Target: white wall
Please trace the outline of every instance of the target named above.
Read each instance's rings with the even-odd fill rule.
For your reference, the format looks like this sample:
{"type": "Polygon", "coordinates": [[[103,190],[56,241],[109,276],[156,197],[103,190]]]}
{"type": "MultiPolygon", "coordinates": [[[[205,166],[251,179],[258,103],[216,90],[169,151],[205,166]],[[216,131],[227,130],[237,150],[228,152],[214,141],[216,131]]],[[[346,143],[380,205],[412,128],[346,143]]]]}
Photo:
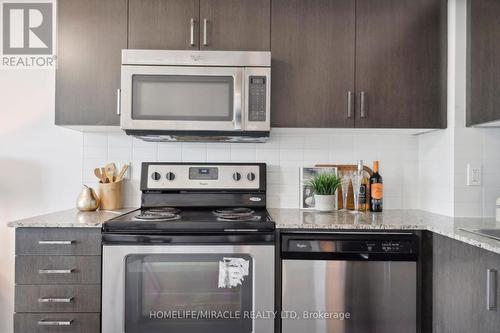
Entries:
{"type": "Polygon", "coordinates": [[[54,126],[54,72],[45,70],[0,70],[0,268],[0,332],[5,333],[12,332],[13,299],[14,289],[14,231],[6,227],[7,222],[16,219],[73,207],[81,184],[82,144],[82,134],[54,126]]]}
{"type": "Polygon", "coordinates": [[[176,162],[180,161],[213,162],[264,162],[268,164],[268,207],[299,208],[299,166],[313,166],[319,163],[355,164],[358,159],[363,159],[367,165],[371,166],[373,160],[381,160],[381,172],[385,182],[384,205],[386,209],[409,208],[418,208],[418,138],[413,135],[387,131],[321,130],[274,129],[270,140],[267,144],[183,143],[150,143],[115,133],[105,134],[84,134],[83,183],[95,186],[97,181],[93,173],[95,167],[104,165],[108,162],[114,162],[120,167],[123,163],[132,162],[132,180],[127,182],[125,193],[127,206],[140,206],[139,195],[140,163],[146,161],[176,162]]]}

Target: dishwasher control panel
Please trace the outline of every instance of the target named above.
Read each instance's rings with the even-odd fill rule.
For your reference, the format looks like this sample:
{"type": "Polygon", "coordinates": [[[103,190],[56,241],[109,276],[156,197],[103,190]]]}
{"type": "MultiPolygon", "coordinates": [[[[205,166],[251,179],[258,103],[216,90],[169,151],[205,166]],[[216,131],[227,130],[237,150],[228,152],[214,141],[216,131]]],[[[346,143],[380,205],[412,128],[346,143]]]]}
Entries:
{"type": "Polygon", "coordinates": [[[313,240],[289,239],[288,251],[293,252],[309,252],[332,253],[412,253],[413,249],[411,241],[405,241],[399,240],[393,241],[389,240],[385,241],[363,240],[313,240]]]}
{"type": "Polygon", "coordinates": [[[415,260],[418,256],[419,243],[417,235],[408,233],[355,233],[357,232],[345,233],[301,232],[297,233],[282,234],[281,239],[281,252],[282,258],[295,259],[351,260],[415,260]]]}

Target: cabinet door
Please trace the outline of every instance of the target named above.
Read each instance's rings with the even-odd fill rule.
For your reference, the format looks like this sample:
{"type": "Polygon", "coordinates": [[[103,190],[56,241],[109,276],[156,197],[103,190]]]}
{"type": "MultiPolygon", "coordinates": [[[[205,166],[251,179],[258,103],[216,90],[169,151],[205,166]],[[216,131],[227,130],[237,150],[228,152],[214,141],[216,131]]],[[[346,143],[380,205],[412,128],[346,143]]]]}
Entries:
{"type": "Polygon", "coordinates": [[[175,50],[198,49],[199,45],[198,34],[199,36],[199,0],[129,0],[128,48],[133,49],[171,49],[175,50]]]}
{"type": "Polygon", "coordinates": [[[268,51],[270,48],[270,0],[200,0],[200,42],[202,50],[231,50],[254,51],[268,51]]]}
{"type": "Polygon", "coordinates": [[[446,128],[446,59],[447,55],[446,22],[446,0],[357,0],[356,47],[356,78],[357,102],[356,127],[371,128],[446,128]]]}
{"type": "Polygon", "coordinates": [[[77,126],[82,125],[119,125],[119,117],[116,112],[117,106],[117,90],[120,86],[121,50],[127,47],[127,0],[81,0],[77,1],[69,0],[58,0],[58,60],[56,74],[56,108],[55,121],[57,125],[77,126]]]}
{"type": "Polygon", "coordinates": [[[500,1],[496,0],[469,0],[468,3],[468,35],[468,92],[467,125],[473,125],[500,120],[500,96],[499,92],[500,88],[500,1]]]}
{"type": "Polygon", "coordinates": [[[272,106],[271,111],[272,127],[354,127],[354,109],[349,113],[348,96],[351,91],[351,107],[354,108],[354,70],[355,48],[355,0],[272,0],[272,27],[271,31],[272,59],[272,106]]]}
{"type": "MultiPolygon", "coordinates": [[[[500,316],[498,310],[491,311],[486,308],[487,292],[487,269],[493,269],[500,270],[500,255],[489,252],[440,235],[433,235],[433,305],[433,329],[434,333],[466,333],[475,332],[490,333],[497,332],[500,325],[500,316]]],[[[497,289],[497,301],[500,294],[497,289]]],[[[497,285],[499,283],[497,274],[497,285]]]]}

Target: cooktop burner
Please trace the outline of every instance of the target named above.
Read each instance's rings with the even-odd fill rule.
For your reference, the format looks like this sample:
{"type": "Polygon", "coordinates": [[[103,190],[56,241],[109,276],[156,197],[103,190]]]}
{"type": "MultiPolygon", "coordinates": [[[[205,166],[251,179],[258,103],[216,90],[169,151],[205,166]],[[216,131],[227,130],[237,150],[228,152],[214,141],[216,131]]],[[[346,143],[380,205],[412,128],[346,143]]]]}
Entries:
{"type": "Polygon", "coordinates": [[[232,215],[226,215],[222,216],[218,216],[217,220],[220,221],[238,221],[242,222],[249,221],[260,221],[261,217],[262,216],[250,216],[232,215]]]}
{"type": "Polygon", "coordinates": [[[181,212],[181,210],[177,208],[173,207],[158,207],[156,208],[149,208],[144,210],[145,213],[157,213],[161,214],[165,213],[176,214],[180,214],[181,212]]]}
{"type": "Polygon", "coordinates": [[[175,208],[165,208],[144,208],[127,213],[108,221],[104,225],[104,230],[109,231],[124,232],[131,231],[143,233],[194,232],[197,230],[212,231],[219,231],[241,229],[274,230],[274,223],[266,209],[234,208],[224,208],[213,210],[210,208],[182,208],[182,210],[175,208]]]}
{"type": "Polygon", "coordinates": [[[134,217],[138,220],[151,221],[171,221],[180,219],[180,215],[179,214],[171,213],[158,213],[142,212],[134,217]]]}

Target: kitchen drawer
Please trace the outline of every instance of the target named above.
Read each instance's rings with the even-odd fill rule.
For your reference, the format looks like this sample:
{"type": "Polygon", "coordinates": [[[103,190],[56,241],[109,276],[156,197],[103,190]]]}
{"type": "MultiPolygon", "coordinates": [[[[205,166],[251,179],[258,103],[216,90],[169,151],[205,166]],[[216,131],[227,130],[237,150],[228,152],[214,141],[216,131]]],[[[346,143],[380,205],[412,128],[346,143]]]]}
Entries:
{"type": "Polygon", "coordinates": [[[79,228],[18,228],[16,231],[16,255],[101,255],[101,233],[100,229],[79,228]]]}
{"type": "Polygon", "coordinates": [[[16,284],[101,284],[101,256],[16,256],[15,267],[15,280],[16,284]]]}
{"type": "Polygon", "coordinates": [[[49,313],[30,314],[26,313],[16,313],[14,316],[14,333],[22,333],[53,332],[76,333],[100,333],[100,314],[96,313],[59,313],[55,314],[49,313]]]}
{"type": "Polygon", "coordinates": [[[15,312],[100,312],[100,307],[101,285],[61,285],[55,286],[41,285],[37,286],[29,285],[17,285],[15,288],[15,312]]]}

